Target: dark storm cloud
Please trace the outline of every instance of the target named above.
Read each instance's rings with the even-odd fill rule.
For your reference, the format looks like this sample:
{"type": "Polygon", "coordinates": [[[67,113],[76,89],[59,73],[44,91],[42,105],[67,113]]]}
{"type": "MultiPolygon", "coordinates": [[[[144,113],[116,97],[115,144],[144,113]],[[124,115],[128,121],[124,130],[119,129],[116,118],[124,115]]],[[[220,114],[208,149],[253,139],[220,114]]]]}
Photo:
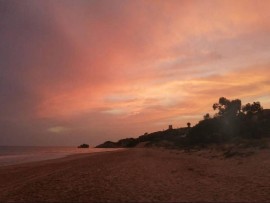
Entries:
{"type": "MultiPolygon", "coordinates": [[[[0,1],[0,124],[0,144],[11,143],[20,143],[24,140],[30,143],[35,134],[41,129],[37,124],[38,122],[34,116],[36,107],[42,98],[39,91],[40,86],[50,86],[57,85],[57,78],[59,74],[57,67],[60,65],[56,58],[61,58],[61,54],[66,53],[65,50],[69,50],[69,45],[63,36],[58,32],[57,28],[53,26],[53,20],[52,16],[46,14],[46,7],[40,9],[29,1],[0,1]],[[50,60],[56,60],[51,63],[55,65],[48,65],[50,60]],[[47,61],[47,65],[42,62],[47,61]]],[[[67,56],[62,55],[62,58],[67,56]]]]}
{"type": "Polygon", "coordinates": [[[1,1],[0,32],[0,94],[0,104],[1,118],[9,117],[18,118],[18,115],[28,116],[32,112],[40,98],[38,88],[42,86],[56,86],[60,84],[61,80],[60,76],[65,76],[65,70],[69,68],[68,64],[70,52],[70,44],[54,25],[52,16],[48,12],[45,7],[41,9],[35,5],[33,1],[1,1]]]}

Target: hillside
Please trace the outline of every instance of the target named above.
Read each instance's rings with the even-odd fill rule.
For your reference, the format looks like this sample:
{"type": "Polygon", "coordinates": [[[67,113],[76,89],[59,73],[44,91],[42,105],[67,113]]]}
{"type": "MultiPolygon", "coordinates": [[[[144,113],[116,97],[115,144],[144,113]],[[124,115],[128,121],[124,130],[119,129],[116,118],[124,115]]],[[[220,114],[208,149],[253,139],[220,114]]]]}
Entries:
{"type": "Polygon", "coordinates": [[[145,146],[165,146],[170,147],[168,146],[173,146],[177,143],[181,142],[185,137],[189,130],[189,128],[185,127],[187,128],[170,129],[162,131],[159,131],[151,133],[146,133],[142,135],[137,138],[128,138],[122,139],[116,142],[108,141],[104,142],[104,143],[97,146],[95,147],[98,148],[107,148],[128,147],[134,147],[138,145],[140,143],[145,143],[144,147],[145,146]]]}
{"type": "Polygon", "coordinates": [[[154,132],[149,134],[147,133],[136,138],[128,138],[122,139],[116,142],[108,141],[95,147],[100,148],[124,148],[140,146],[146,147],[157,146],[173,148],[177,147],[188,148],[197,146],[204,147],[210,144],[216,144],[233,143],[238,144],[244,140],[248,140],[248,143],[253,140],[258,140],[270,137],[270,109],[263,109],[259,102],[248,103],[248,104],[242,106],[241,100],[237,99],[233,100],[229,100],[224,97],[221,97],[218,103],[213,103],[213,109],[218,111],[213,117],[207,114],[202,117],[205,118],[193,127],[188,127],[173,129],[169,126],[168,130],[154,132]]]}

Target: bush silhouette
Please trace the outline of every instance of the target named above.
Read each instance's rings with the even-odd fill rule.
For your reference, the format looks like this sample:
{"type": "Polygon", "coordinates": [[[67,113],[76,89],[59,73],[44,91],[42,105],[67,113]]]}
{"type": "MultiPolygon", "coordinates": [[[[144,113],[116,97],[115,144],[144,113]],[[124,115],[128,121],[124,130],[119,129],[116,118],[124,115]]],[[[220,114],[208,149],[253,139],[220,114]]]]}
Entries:
{"type": "Polygon", "coordinates": [[[218,111],[213,117],[208,113],[203,116],[203,120],[199,121],[199,123],[192,127],[189,121],[186,128],[171,129],[150,133],[146,133],[136,138],[130,138],[122,139],[117,142],[106,142],[96,147],[133,147],[142,142],[148,142],[147,146],[162,146],[166,145],[170,146],[173,145],[177,147],[185,147],[211,144],[212,143],[222,143],[239,139],[250,139],[266,137],[270,137],[270,110],[268,109],[265,111],[259,102],[248,103],[248,104],[242,106],[241,100],[239,99],[230,100],[224,97],[220,97],[218,103],[213,103],[213,109],[218,111]]]}

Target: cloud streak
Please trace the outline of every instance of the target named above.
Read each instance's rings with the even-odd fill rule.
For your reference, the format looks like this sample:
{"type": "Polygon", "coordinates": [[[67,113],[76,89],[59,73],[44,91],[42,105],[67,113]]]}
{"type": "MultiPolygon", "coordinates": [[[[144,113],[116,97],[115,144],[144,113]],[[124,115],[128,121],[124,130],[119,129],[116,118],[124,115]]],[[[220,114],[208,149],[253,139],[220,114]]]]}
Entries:
{"type": "Polygon", "coordinates": [[[189,121],[195,123],[200,119],[199,115],[212,111],[211,106],[221,95],[230,98],[239,98],[246,102],[261,100],[265,109],[270,107],[269,93],[270,55],[270,30],[269,1],[240,1],[236,2],[220,1],[149,1],[98,0],[86,1],[39,1],[25,0],[21,2],[0,1],[0,8],[0,119],[0,141],[4,144],[22,144],[71,145],[81,140],[96,144],[107,139],[116,139],[129,136],[137,136],[147,131],[165,129],[167,124],[184,125],[189,121]],[[69,130],[63,130],[55,136],[60,128],[69,130]]]}

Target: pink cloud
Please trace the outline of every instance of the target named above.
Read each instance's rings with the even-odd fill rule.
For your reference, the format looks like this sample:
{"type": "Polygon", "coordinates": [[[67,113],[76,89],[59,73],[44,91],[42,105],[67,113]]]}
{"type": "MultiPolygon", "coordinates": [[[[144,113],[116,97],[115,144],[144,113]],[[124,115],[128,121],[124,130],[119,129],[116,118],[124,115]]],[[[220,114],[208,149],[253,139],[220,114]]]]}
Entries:
{"type": "MultiPolygon", "coordinates": [[[[11,57],[16,53],[15,48],[7,58],[14,58],[15,62],[6,62],[6,66],[22,68],[6,74],[20,79],[16,86],[24,88],[20,95],[28,91],[31,105],[27,105],[27,115],[32,118],[65,122],[74,121],[78,127],[69,123],[75,129],[85,135],[89,132],[93,134],[113,128],[112,136],[123,136],[133,128],[134,133],[160,129],[166,122],[178,125],[186,125],[187,120],[197,122],[201,114],[212,111],[211,106],[220,96],[243,99],[248,102],[262,98],[265,103],[265,107],[269,108],[269,67],[270,29],[269,12],[270,4],[266,1],[239,1],[235,2],[225,1],[170,1],[71,1],[61,2],[53,1],[33,2],[27,5],[27,15],[21,10],[15,13],[25,18],[22,22],[15,17],[6,19],[16,19],[8,25],[27,23],[29,30],[22,29],[18,26],[6,31],[5,41],[16,41],[14,47],[22,47],[17,57],[11,57]],[[113,125],[102,126],[102,122],[113,123],[113,125]],[[85,115],[99,119],[87,119],[85,115]],[[92,122],[90,128],[88,122],[92,122]],[[122,125],[116,123],[121,121],[122,125]]],[[[53,122],[53,126],[46,126],[46,130],[54,126],[63,126],[53,122]]]]}

